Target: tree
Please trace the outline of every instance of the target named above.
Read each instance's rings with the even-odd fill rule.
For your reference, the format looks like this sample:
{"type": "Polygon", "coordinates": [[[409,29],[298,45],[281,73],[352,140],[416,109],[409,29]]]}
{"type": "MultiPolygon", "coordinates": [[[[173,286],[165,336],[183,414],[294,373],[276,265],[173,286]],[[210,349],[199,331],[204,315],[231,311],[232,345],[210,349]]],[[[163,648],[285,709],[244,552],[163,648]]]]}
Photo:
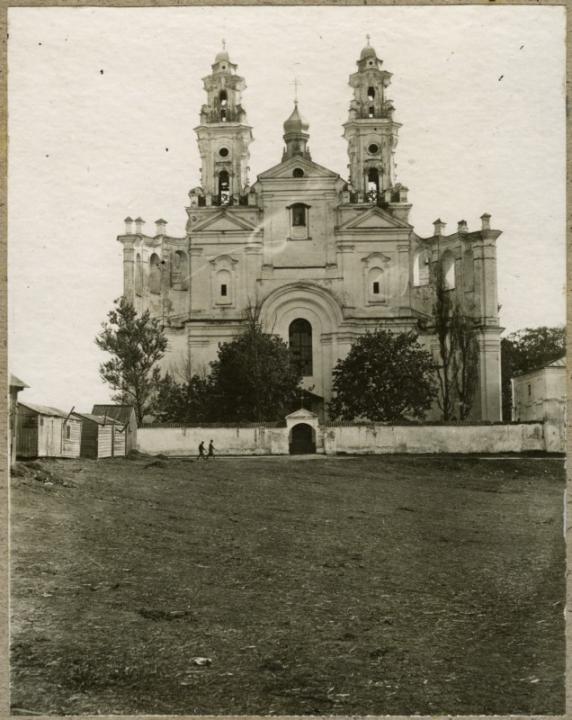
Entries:
{"type": "Polygon", "coordinates": [[[212,380],[206,373],[198,374],[191,374],[190,363],[187,363],[182,372],[168,372],[159,382],[157,388],[156,415],[157,419],[162,422],[174,422],[181,423],[204,422],[210,421],[212,413],[211,403],[212,391],[212,380]],[[177,382],[177,375],[182,382],[177,382]]]}
{"type": "Polygon", "coordinates": [[[453,295],[446,286],[442,263],[437,262],[434,269],[435,289],[435,302],[433,308],[434,326],[438,341],[439,361],[435,368],[439,386],[437,401],[445,421],[455,419],[464,420],[469,416],[478,384],[479,349],[474,317],[463,312],[461,305],[453,299],[453,295]]]}
{"type": "Polygon", "coordinates": [[[217,361],[211,362],[210,390],[212,394],[212,417],[218,421],[271,421],[282,419],[295,401],[302,376],[292,363],[288,346],[281,338],[263,332],[255,313],[248,311],[246,328],[242,334],[233,340],[219,346],[217,361]]]}
{"type": "Polygon", "coordinates": [[[338,361],[333,371],[333,387],[335,396],[330,405],[330,413],[333,418],[345,420],[366,419],[372,421],[385,421],[394,422],[410,418],[421,419],[430,407],[436,393],[434,378],[434,364],[431,354],[422,348],[413,332],[395,334],[379,329],[362,336],[354,343],[345,359],[338,361]]]}
{"type": "Polygon", "coordinates": [[[512,402],[511,378],[518,374],[530,371],[541,367],[565,355],[565,329],[561,327],[549,327],[543,326],[535,328],[526,328],[516,331],[501,339],[501,369],[502,385],[503,419],[508,422],[511,418],[512,402]]]}
{"type": "Polygon", "coordinates": [[[454,308],[451,320],[451,334],[453,338],[452,344],[455,351],[452,357],[452,371],[454,382],[455,393],[458,404],[460,420],[466,420],[471,410],[474,397],[478,384],[479,348],[473,318],[467,316],[462,313],[458,302],[454,308]]]}
{"type": "Polygon", "coordinates": [[[435,286],[435,302],[433,308],[434,327],[438,342],[440,363],[435,368],[439,386],[439,392],[437,396],[437,401],[443,416],[443,420],[447,421],[452,418],[454,408],[453,387],[454,387],[452,361],[455,350],[453,343],[454,339],[451,333],[452,300],[451,295],[446,286],[442,263],[439,261],[435,266],[434,272],[435,286]]]}
{"type": "Polygon", "coordinates": [[[99,372],[103,381],[110,385],[114,392],[113,400],[117,402],[128,403],[134,406],[138,423],[141,424],[145,415],[153,410],[160,373],[158,363],[164,355],[167,345],[167,340],[163,333],[159,320],[151,317],[148,311],[138,316],[133,306],[124,296],[114,302],[114,307],[108,314],[108,321],[102,325],[102,330],[95,340],[98,347],[111,355],[111,359],[101,364],[99,372]]]}

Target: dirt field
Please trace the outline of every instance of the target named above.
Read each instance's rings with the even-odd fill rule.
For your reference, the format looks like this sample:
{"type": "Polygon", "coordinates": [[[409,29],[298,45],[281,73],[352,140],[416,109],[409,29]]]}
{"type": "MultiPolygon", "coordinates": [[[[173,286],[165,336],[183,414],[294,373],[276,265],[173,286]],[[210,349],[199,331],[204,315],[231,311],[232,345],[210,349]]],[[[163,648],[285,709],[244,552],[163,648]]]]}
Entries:
{"type": "Polygon", "coordinates": [[[548,459],[491,459],[372,457],[301,460],[290,458],[218,459],[212,463],[169,460],[50,461],[20,467],[12,481],[12,702],[15,713],[354,714],[559,714],[564,712],[564,544],[562,530],[563,460],[548,459]]]}

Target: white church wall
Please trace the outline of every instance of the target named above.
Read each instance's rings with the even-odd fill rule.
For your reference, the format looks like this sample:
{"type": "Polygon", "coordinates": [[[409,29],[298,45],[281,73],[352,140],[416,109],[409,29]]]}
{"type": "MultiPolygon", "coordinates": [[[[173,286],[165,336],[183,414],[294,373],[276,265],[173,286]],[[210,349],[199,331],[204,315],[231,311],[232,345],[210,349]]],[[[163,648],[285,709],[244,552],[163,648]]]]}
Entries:
{"type": "MultiPolygon", "coordinates": [[[[523,423],[519,424],[420,426],[358,425],[322,425],[316,431],[316,452],[332,456],[339,453],[358,454],[384,454],[399,453],[422,454],[456,453],[465,454],[484,454],[538,452],[565,452],[565,435],[562,424],[523,423]]],[[[289,453],[289,429],[272,427],[222,427],[149,426],[138,429],[137,448],[142,453],[190,456],[197,455],[199,442],[213,440],[218,455],[281,455],[289,453]]]]}

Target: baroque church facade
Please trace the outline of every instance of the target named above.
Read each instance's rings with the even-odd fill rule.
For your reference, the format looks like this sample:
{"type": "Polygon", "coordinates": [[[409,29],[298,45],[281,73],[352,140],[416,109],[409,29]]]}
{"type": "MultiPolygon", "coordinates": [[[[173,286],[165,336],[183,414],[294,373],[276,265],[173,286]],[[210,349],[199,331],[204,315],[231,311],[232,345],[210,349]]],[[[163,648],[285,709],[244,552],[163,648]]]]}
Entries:
{"type": "Polygon", "coordinates": [[[471,415],[474,420],[497,421],[501,419],[500,380],[500,332],[497,294],[496,241],[501,232],[491,228],[489,215],[483,214],[480,229],[471,231],[462,220],[453,234],[446,234],[444,221],[436,220],[431,237],[418,236],[409,222],[408,188],[395,181],[394,160],[400,124],[394,120],[394,107],[387,94],[391,76],[369,43],[362,51],[349,81],[353,96],[343,128],[349,156],[349,176],[347,180],[310,157],[309,128],[296,103],[284,126],[282,161],[260,174],[252,185],[248,177],[249,147],[253,139],[241,98],[246,84],[225,49],[217,54],[210,74],[203,79],[206,96],[196,131],[201,159],[201,186],[190,190],[185,237],[170,237],[164,220],[157,220],[153,234],[144,233],[144,220],[127,218],[125,232],[117,238],[123,245],[124,293],[140,313],[147,309],[162,320],[169,343],[164,370],[190,366],[192,372],[204,372],[217,355],[218,346],[241,333],[248,310],[255,308],[264,330],[282,337],[303,369],[303,386],[314,400],[313,407],[323,418],[332,395],[332,370],[360,335],[379,327],[395,332],[416,330],[422,343],[438,357],[436,336],[430,332],[434,294],[432,266],[442,261],[446,286],[467,314],[475,318],[479,347],[479,384],[471,415]]]}

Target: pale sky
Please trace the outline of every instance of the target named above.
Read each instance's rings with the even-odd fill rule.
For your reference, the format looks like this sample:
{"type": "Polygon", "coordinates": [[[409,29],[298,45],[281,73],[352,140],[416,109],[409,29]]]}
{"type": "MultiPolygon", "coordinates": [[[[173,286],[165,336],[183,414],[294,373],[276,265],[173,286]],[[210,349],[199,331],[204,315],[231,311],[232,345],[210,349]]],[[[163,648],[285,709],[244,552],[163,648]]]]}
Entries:
{"type": "Polygon", "coordinates": [[[189,189],[199,183],[199,157],[194,132],[204,98],[201,79],[207,74],[223,39],[247,86],[242,100],[255,136],[251,148],[251,178],[281,161],[283,122],[292,111],[293,77],[299,78],[300,109],[310,124],[310,144],[313,160],[347,177],[346,143],[341,136],[352,92],[347,84],[367,35],[393,77],[390,92],[401,127],[396,157],[398,180],[409,187],[413,205],[410,221],[421,236],[432,235],[432,221],[441,216],[453,233],[460,218],[477,230],[482,212],[492,214],[492,227],[504,231],[497,243],[501,322],[508,332],[527,326],[564,324],[565,316],[565,136],[564,85],[565,15],[563,7],[487,6],[425,7],[296,7],[78,8],[9,8],[9,355],[11,371],[30,385],[21,398],[66,409],[90,410],[93,403],[109,400],[109,392],[99,379],[98,367],[104,356],[92,342],[114,301],[122,292],[122,257],[116,236],[123,231],[123,217],[142,215],[152,235],[156,218],[168,219],[168,234],[183,236],[189,189]]]}

